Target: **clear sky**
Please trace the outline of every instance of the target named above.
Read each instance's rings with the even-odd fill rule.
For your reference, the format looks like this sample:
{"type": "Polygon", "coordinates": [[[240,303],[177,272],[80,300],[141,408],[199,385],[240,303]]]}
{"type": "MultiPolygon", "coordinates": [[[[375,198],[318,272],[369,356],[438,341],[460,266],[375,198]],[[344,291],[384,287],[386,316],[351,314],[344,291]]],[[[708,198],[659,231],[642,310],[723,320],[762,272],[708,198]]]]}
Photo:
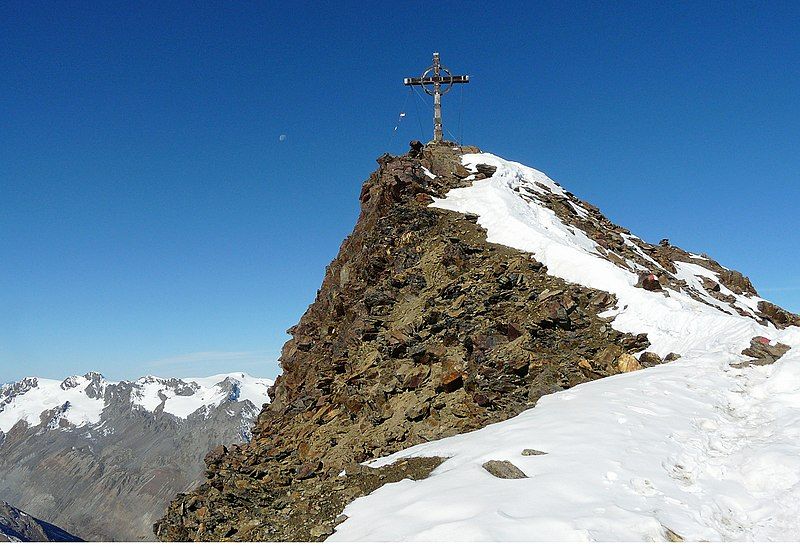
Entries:
{"type": "Polygon", "coordinates": [[[6,1],[0,9],[0,383],[27,375],[58,377],[95,370],[115,379],[151,374],[187,376],[241,370],[272,377],[285,333],[312,301],[327,265],[358,217],[358,191],[384,150],[404,151],[410,138],[431,138],[430,114],[401,82],[426,68],[435,49],[454,72],[471,74],[472,83],[444,98],[445,127],[464,142],[540,169],[644,239],[655,242],[664,237],[689,250],[706,253],[750,276],[762,295],[800,312],[797,208],[800,201],[800,5],[796,2],[463,2],[58,2],[6,1]],[[407,113],[395,137],[390,134],[402,109],[407,113]]]}

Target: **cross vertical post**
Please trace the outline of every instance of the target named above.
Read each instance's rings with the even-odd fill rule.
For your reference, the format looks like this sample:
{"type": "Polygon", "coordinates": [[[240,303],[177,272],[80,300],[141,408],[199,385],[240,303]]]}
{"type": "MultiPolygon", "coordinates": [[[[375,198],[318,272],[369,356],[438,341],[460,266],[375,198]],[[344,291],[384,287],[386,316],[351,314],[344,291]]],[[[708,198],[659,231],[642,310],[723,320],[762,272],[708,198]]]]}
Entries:
{"type": "Polygon", "coordinates": [[[420,86],[429,95],[433,96],[434,102],[434,132],[433,143],[441,143],[443,140],[443,134],[441,100],[442,95],[448,93],[454,84],[464,84],[469,82],[469,75],[452,75],[450,71],[441,65],[439,52],[433,53],[433,64],[418,78],[404,78],[404,85],[411,86],[420,86]]]}
{"type": "Polygon", "coordinates": [[[441,109],[441,84],[439,80],[441,71],[439,52],[433,54],[433,73],[435,82],[434,87],[434,142],[441,142],[443,139],[441,109]]]}

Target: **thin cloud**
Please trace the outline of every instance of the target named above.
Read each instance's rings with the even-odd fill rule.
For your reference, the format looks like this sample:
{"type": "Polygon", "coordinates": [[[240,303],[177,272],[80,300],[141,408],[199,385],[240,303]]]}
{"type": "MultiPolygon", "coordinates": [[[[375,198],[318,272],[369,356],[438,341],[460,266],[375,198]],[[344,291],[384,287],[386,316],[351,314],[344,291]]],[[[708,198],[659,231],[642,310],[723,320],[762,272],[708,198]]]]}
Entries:
{"type": "Polygon", "coordinates": [[[147,369],[163,375],[207,374],[213,373],[244,372],[259,376],[275,376],[279,371],[277,356],[263,351],[241,351],[237,352],[219,351],[206,351],[187,353],[163,358],[144,363],[147,369]]]}

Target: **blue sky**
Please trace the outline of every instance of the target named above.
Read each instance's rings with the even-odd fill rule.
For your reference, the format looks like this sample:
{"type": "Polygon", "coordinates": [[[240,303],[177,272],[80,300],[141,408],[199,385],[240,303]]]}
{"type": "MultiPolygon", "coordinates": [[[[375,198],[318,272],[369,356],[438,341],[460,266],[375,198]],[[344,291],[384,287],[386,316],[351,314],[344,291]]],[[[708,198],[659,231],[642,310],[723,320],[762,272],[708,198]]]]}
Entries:
{"type": "Polygon", "coordinates": [[[800,12],[798,3],[734,3],[462,2],[383,3],[129,3],[3,2],[0,12],[0,383],[27,375],[58,377],[97,369],[112,378],[244,370],[271,377],[286,333],[313,299],[327,265],[358,217],[358,191],[384,150],[403,151],[411,138],[430,138],[430,115],[401,79],[422,72],[435,49],[452,71],[471,74],[473,82],[445,98],[445,127],[467,143],[543,170],[577,195],[599,206],[610,218],[651,242],[666,237],[686,249],[706,253],[750,276],[762,295],[800,312],[797,211],[800,194],[800,46],[796,38],[800,12]],[[407,113],[396,136],[390,133],[402,109],[407,113]]]}

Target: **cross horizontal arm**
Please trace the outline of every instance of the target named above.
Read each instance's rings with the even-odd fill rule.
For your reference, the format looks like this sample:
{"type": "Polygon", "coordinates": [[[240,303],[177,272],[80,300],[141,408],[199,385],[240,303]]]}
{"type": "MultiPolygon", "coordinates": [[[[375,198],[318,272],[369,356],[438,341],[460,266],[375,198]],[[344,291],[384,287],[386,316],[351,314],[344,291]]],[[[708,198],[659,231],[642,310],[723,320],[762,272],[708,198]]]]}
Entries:
{"type": "Polygon", "coordinates": [[[445,84],[469,83],[469,75],[456,75],[454,76],[429,77],[423,78],[404,78],[404,85],[410,86],[419,85],[432,85],[436,83],[445,84]]]}

